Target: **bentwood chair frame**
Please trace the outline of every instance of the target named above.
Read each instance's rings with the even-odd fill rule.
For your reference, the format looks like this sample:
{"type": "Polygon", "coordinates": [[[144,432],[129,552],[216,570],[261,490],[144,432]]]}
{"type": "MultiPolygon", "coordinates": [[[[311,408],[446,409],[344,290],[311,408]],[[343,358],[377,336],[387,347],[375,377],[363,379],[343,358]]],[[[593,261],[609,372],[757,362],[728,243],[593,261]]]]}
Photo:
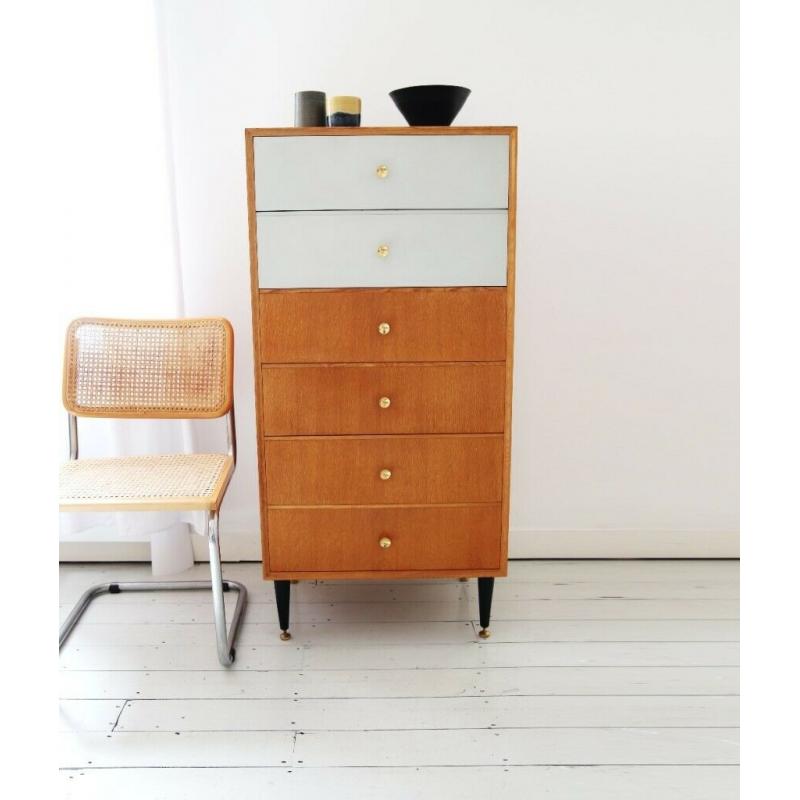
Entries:
{"type": "Polygon", "coordinates": [[[67,329],[63,382],[63,401],[68,413],[70,461],[61,469],[61,511],[191,510],[204,512],[209,548],[211,581],[107,582],[87,588],[62,625],[58,642],[60,649],[93,599],[107,593],[162,591],[211,590],[218,656],[224,667],[234,663],[235,642],[247,600],[246,586],[236,581],[223,580],[219,540],[219,509],[236,464],[236,437],[233,395],[233,329],[226,319],[138,320],[84,318],[73,321],[67,329]],[[79,459],[78,422],[78,417],[157,419],[205,419],[226,417],[227,453],[210,455],[138,456],[109,459],[79,459]],[[226,625],[224,593],[232,589],[238,594],[229,632],[226,625]]]}

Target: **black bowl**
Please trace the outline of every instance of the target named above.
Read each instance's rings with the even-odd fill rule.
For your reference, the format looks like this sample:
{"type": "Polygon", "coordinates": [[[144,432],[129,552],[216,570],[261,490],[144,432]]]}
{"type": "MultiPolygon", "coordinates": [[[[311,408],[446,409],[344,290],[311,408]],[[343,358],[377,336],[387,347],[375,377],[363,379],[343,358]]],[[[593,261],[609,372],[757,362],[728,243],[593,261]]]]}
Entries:
{"type": "Polygon", "coordinates": [[[463,87],[444,85],[422,85],[398,89],[390,92],[390,96],[410,126],[449,126],[462,108],[471,90],[463,87]]]}

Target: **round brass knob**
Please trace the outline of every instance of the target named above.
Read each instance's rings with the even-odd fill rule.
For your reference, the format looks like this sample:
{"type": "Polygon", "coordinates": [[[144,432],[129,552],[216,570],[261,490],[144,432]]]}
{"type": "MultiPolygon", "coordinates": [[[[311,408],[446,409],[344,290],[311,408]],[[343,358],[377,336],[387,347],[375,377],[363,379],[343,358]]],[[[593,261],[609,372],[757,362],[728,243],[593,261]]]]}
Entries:
{"type": "Polygon", "coordinates": [[[388,480],[391,478],[392,474],[391,470],[387,469],[382,469],[380,472],[380,479],[384,481],[388,480]]]}
{"type": "Polygon", "coordinates": [[[384,409],[388,408],[391,404],[391,399],[385,396],[379,399],[379,404],[380,408],[384,409]]]}
{"type": "Polygon", "coordinates": [[[385,536],[380,538],[379,542],[379,546],[383,549],[388,549],[392,544],[392,540],[388,537],[385,536]]]}
{"type": "Polygon", "coordinates": [[[383,322],[378,325],[378,331],[380,335],[387,335],[391,329],[390,324],[386,322],[383,322]]]}
{"type": "Polygon", "coordinates": [[[385,165],[379,165],[376,169],[376,173],[377,177],[382,178],[382,179],[387,177],[389,173],[389,168],[385,165]]]}
{"type": "Polygon", "coordinates": [[[378,247],[376,252],[379,257],[384,258],[389,255],[389,246],[384,244],[378,247]]]}

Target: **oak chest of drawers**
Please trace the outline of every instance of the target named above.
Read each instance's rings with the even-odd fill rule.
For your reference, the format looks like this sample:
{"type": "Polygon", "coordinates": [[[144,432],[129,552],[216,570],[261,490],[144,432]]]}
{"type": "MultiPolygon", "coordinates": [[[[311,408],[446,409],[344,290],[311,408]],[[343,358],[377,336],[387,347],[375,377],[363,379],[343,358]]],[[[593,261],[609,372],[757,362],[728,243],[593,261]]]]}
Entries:
{"type": "Polygon", "coordinates": [[[261,520],[264,578],[274,580],[282,637],[288,638],[290,581],[325,579],[478,578],[481,635],[487,636],[494,577],[506,575],[509,497],[513,329],[516,168],[516,128],[370,128],[248,129],[246,143],[261,520]]]}

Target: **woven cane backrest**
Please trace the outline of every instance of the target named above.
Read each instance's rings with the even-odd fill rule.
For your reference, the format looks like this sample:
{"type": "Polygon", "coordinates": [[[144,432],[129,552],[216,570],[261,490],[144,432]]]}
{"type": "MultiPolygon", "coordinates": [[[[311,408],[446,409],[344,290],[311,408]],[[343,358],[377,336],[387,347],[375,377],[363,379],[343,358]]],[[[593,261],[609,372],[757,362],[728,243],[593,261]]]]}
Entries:
{"type": "Polygon", "coordinates": [[[79,416],[145,418],[207,418],[223,416],[231,408],[233,392],[233,332],[229,321],[218,318],[206,318],[173,320],[125,320],[85,318],[73,321],[67,330],[63,381],[63,402],[68,411],[79,416]]]}

